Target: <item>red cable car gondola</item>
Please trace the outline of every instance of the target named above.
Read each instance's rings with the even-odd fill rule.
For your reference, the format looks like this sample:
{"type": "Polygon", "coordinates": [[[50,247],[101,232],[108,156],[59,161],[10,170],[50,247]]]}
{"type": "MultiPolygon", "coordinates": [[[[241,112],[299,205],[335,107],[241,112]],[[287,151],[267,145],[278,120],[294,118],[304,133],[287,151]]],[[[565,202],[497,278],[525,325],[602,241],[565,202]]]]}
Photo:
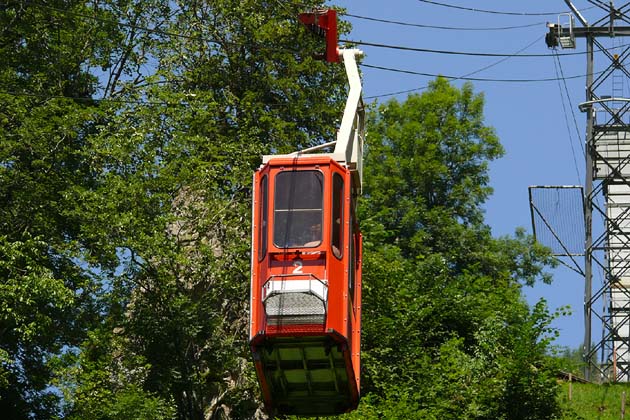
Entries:
{"type": "MultiPolygon", "coordinates": [[[[361,189],[361,172],[364,119],[360,80],[355,60],[358,50],[341,50],[331,61],[344,61],[350,82],[350,93],[336,142],[288,155],[264,156],[263,164],[254,174],[252,270],[250,316],[250,342],[257,374],[267,410],[281,414],[314,415],[331,415],[350,411],[358,405],[360,386],[361,264],[362,241],[355,214],[356,201],[361,189]],[[335,148],[333,153],[310,153],[333,144],[335,148]]],[[[334,35],[336,44],[336,25],[334,11],[327,11],[325,22],[316,14],[301,15],[300,21],[317,25],[326,24],[325,33],[334,35]]]]}

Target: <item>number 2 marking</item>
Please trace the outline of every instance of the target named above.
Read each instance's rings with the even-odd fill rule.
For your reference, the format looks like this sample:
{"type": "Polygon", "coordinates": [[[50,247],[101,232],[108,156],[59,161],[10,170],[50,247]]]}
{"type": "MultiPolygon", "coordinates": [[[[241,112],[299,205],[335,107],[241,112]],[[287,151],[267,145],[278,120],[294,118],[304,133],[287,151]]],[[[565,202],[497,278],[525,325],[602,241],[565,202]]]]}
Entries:
{"type": "Polygon", "coordinates": [[[295,268],[292,273],[295,274],[303,274],[302,267],[303,269],[303,263],[300,261],[295,261],[294,260],[293,265],[295,268]]]}

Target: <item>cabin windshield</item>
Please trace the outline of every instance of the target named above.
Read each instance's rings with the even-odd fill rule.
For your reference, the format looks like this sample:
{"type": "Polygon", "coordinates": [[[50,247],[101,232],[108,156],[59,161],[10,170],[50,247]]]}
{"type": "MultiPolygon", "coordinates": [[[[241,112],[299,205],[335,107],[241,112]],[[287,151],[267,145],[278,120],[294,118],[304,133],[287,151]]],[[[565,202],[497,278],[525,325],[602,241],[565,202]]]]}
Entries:
{"type": "Polygon", "coordinates": [[[276,247],[282,248],[305,247],[315,247],[320,245],[322,240],[323,176],[319,171],[288,171],[277,174],[275,182],[274,218],[274,243],[276,247]]]}

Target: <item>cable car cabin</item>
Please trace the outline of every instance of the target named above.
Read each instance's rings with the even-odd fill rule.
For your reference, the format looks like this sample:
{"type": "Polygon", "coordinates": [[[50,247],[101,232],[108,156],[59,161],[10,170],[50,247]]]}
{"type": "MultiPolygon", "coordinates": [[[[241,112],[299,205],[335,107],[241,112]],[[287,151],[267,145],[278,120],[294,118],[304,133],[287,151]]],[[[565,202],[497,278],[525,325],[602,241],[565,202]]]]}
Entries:
{"type": "Polygon", "coordinates": [[[361,297],[361,237],[354,213],[353,176],[347,168],[326,155],[301,155],[293,157],[272,157],[254,174],[252,277],[251,287],[250,344],[266,407],[270,412],[311,416],[339,414],[356,408],[359,396],[361,297]]]}

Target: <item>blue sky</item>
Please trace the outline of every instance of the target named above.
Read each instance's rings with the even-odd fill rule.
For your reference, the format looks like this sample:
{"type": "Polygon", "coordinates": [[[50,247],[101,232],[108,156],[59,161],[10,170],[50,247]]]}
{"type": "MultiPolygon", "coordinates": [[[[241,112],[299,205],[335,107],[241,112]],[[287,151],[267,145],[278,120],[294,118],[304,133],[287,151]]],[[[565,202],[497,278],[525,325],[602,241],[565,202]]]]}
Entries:
{"type": "MultiPolygon", "coordinates": [[[[559,57],[560,68],[554,56],[509,58],[427,53],[361,46],[365,53],[364,64],[432,74],[460,76],[494,65],[470,77],[494,79],[555,79],[561,71],[565,77],[583,76],[562,81],[508,83],[473,81],[474,89],[486,96],[486,123],[494,127],[506,151],[506,155],[491,165],[491,184],[495,192],[486,205],[486,220],[496,236],[513,234],[517,227],[524,227],[531,233],[528,187],[532,185],[583,185],[585,169],[583,140],[585,136],[585,115],[578,111],[577,104],[585,100],[586,57],[582,54],[559,57]]],[[[521,14],[515,15],[488,13],[446,7],[419,0],[393,0],[386,2],[373,0],[353,1],[336,1],[352,15],[414,24],[466,28],[499,28],[517,26],[526,26],[507,30],[488,30],[434,29],[386,23],[350,16],[341,17],[353,24],[353,31],[346,37],[352,40],[424,49],[477,53],[534,54],[552,54],[545,44],[546,22],[558,22],[558,12],[569,12],[562,0],[533,0],[525,2],[508,2],[501,0],[435,0],[442,3],[463,7],[521,14]]],[[[525,290],[528,301],[533,302],[544,296],[552,310],[569,304],[574,314],[557,320],[554,325],[561,330],[556,344],[577,348],[583,341],[583,278],[569,270],[560,268],[554,271],[554,283],[525,290]]],[[[426,86],[431,77],[392,72],[363,67],[364,98],[426,86]]],[[[603,13],[585,0],[574,0],[575,4],[589,21],[600,19],[603,13]]],[[[576,50],[558,50],[558,53],[584,53],[585,41],[578,38],[576,50]]],[[[601,54],[595,56],[595,71],[608,65],[601,54]]],[[[619,45],[624,40],[600,39],[607,46],[619,45]]],[[[377,98],[382,101],[391,98],[405,100],[406,93],[377,98]]],[[[602,284],[602,274],[597,270],[593,280],[595,286],[602,284]]],[[[593,326],[593,339],[597,340],[601,332],[600,327],[593,326]]],[[[461,85],[464,81],[456,80],[452,84],[461,85]]]]}

